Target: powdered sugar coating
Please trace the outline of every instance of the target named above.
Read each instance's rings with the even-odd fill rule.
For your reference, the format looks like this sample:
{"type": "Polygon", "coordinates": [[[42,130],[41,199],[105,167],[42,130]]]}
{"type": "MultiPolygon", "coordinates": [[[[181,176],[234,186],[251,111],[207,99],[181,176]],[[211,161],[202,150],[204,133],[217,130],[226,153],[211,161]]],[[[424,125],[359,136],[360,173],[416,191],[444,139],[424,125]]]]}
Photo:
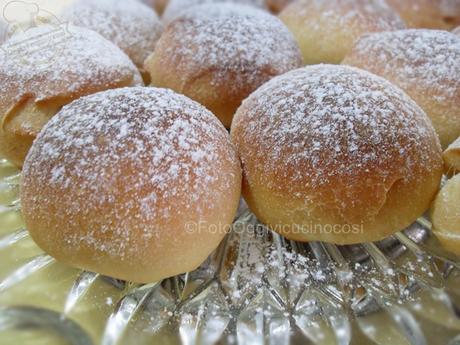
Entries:
{"type": "MultiPolygon", "coordinates": [[[[163,89],[134,87],[106,91],[82,98],[65,107],[47,124],[34,143],[24,164],[22,195],[24,214],[29,223],[41,224],[43,229],[50,229],[50,238],[56,235],[57,230],[64,232],[65,244],[70,256],[82,247],[92,250],[96,258],[103,254],[123,260],[129,257],[146,256],[153,246],[160,249],[165,243],[171,245],[183,236],[175,229],[181,222],[207,220],[207,215],[221,208],[223,197],[239,186],[239,163],[226,131],[217,119],[201,105],[171,91],[163,89]],[[50,216],[50,210],[56,211],[50,216]]],[[[40,233],[42,243],[48,243],[47,234],[40,233]]]]}
{"type": "Polygon", "coordinates": [[[231,94],[238,94],[242,89],[250,92],[263,83],[271,76],[283,73],[300,66],[301,60],[299,49],[288,29],[275,17],[261,10],[249,6],[221,3],[223,4],[208,4],[193,7],[169,26],[159,44],[158,53],[162,61],[167,62],[173,66],[182,82],[191,81],[207,72],[212,72],[211,85],[220,85],[224,84],[231,94]]]}
{"type": "Polygon", "coordinates": [[[362,68],[385,78],[401,88],[420,105],[431,119],[444,147],[445,147],[460,135],[460,111],[458,107],[460,100],[460,37],[446,31],[438,30],[420,30],[413,29],[390,32],[377,33],[364,36],[357,42],[349,55],[344,59],[343,63],[362,68]]]}
{"type": "Polygon", "coordinates": [[[161,22],[154,10],[144,4],[134,0],[77,0],[64,10],[62,17],[76,25],[91,29],[97,32],[120,47],[134,62],[138,67],[142,67],[144,62],[148,55],[152,53],[159,38],[163,30],[161,22]]]}
{"type": "Polygon", "coordinates": [[[76,97],[110,88],[143,83],[136,67],[128,57],[117,47],[96,33],[87,29],[75,27],[71,25],[58,28],[47,25],[43,25],[14,36],[5,43],[0,50],[0,84],[3,88],[0,94],[0,115],[3,115],[15,105],[25,98],[31,98],[38,102],[56,98],[69,101],[76,97]],[[59,34],[52,38],[48,35],[53,32],[59,34]],[[28,44],[28,48],[23,48],[24,44],[28,44]],[[43,44],[43,36],[47,41],[43,44]]]}
{"type": "Polygon", "coordinates": [[[456,0],[407,0],[403,1],[397,0],[386,0],[388,4],[392,7],[399,13],[406,23],[408,28],[418,28],[435,29],[450,30],[460,23],[460,1],[456,0]]]}
{"type": "Polygon", "coordinates": [[[170,0],[168,5],[166,8],[162,18],[165,23],[169,23],[189,10],[195,6],[205,4],[228,3],[234,3],[253,6],[259,8],[266,8],[264,0],[170,0]]]}
{"type": "Polygon", "coordinates": [[[249,184],[254,183],[265,185],[268,189],[281,191],[295,198],[310,193],[319,193],[320,189],[339,185],[348,191],[342,198],[339,208],[359,205],[361,196],[357,193],[399,179],[409,182],[431,166],[440,166],[440,148],[430,121],[420,108],[405,94],[384,79],[358,69],[341,66],[319,65],[292,71],[269,81],[246,99],[235,116],[232,131],[243,165],[244,174],[249,184]]]}
{"type": "Polygon", "coordinates": [[[296,38],[300,46],[305,64],[329,63],[339,64],[359,37],[366,33],[403,29],[405,27],[404,23],[397,13],[388,6],[384,0],[303,0],[293,2],[280,13],[279,17],[289,28],[296,38]]]}
{"type": "MultiPolygon", "coordinates": [[[[320,13],[321,19],[336,23],[341,27],[347,28],[353,32],[356,30],[361,31],[360,26],[366,26],[369,28],[376,28],[371,31],[379,31],[392,30],[403,27],[404,25],[401,19],[387,4],[384,0],[301,0],[305,3],[299,13],[299,17],[310,18],[308,15],[312,8],[315,9],[315,13],[320,13]]],[[[321,20],[318,20],[317,26],[321,25],[321,20]]],[[[307,26],[311,24],[306,22],[307,26]]]]}
{"type": "Polygon", "coordinates": [[[460,38],[446,31],[434,30],[413,29],[388,32],[376,33],[364,36],[356,44],[351,55],[362,56],[370,56],[374,57],[368,64],[372,72],[372,66],[376,66],[375,69],[379,69],[378,74],[395,81],[402,89],[409,89],[417,85],[421,89],[436,90],[436,97],[452,97],[460,93],[460,38]]]}

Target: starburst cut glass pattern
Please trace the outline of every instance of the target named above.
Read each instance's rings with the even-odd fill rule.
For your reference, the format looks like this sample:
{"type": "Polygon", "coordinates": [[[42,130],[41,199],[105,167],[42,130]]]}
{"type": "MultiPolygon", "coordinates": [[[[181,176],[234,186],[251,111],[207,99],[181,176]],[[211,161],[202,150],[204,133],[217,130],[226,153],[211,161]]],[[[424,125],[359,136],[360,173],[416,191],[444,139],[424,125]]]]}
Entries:
{"type": "Polygon", "coordinates": [[[287,240],[263,227],[243,204],[230,232],[216,251],[195,271],[147,285],[134,284],[67,267],[42,252],[29,237],[21,218],[19,193],[20,173],[6,161],[1,160],[0,168],[0,344],[72,344],[76,345],[169,344],[374,344],[459,344],[460,260],[442,250],[430,231],[431,224],[427,218],[421,218],[408,229],[380,242],[349,246],[338,246],[319,242],[301,243],[287,240]]]}

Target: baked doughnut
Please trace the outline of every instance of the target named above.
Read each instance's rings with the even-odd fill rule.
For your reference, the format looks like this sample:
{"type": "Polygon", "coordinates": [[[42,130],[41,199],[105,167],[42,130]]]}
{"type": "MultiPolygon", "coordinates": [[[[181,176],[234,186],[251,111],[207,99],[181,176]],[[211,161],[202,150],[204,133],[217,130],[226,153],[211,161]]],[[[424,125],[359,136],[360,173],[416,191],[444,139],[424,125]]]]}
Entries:
{"type": "Polygon", "coordinates": [[[432,212],[433,232],[446,249],[460,256],[460,175],[457,175],[449,180],[439,193],[433,205],[432,212]]]}
{"type": "Polygon", "coordinates": [[[160,15],[162,15],[164,11],[168,4],[169,0],[140,0],[144,3],[154,8],[156,12],[160,15]]]}
{"type": "Polygon", "coordinates": [[[248,97],[236,113],[231,130],[231,137],[241,158],[243,167],[243,195],[250,208],[261,221],[287,238],[299,241],[319,241],[348,244],[379,240],[408,226],[428,209],[438,190],[443,170],[443,166],[439,141],[427,116],[405,93],[382,78],[355,68],[332,65],[316,65],[292,71],[269,81],[248,97]]]}
{"type": "Polygon", "coordinates": [[[449,30],[460,24],[460,1],[456,0],[386,0],[389,5],[397,11],[406,23],[409,28],[420,28],[449,30]]]}
{"type": "Polygon", "coordinates": [[[286,6],[294,1],[295,0],[265,0],[266,4],[270,11],[271,11],[276,14],[277,13],[281,12],[286,6]]]}
{"type": "Polygon", "coordinates": [[[424,110],[431,119],[440,139],[443,148],[445,148],[460,136],[460,38],[447,31],[435,30],[413,29],[399,31],[371,34],[363,37],[357,42],[348,56],[344,59],[343,63],[365,69],[383,77],[400,87],[424,110]]]}
{"type": "Polygon", "coordinates": [[[404,23],[397,14],[382,1],[368,0],[304,0],[294,2],[288,6],[280,13],[279,17],[288,27],[296,38],[300,46],[305,64],[330,63],[340,63],[345,56],[350,50],[355,40],[365,33],[371,32],[386,31],[404,28],[404,23]]]}
{"type": "Polygon", "coordinates": [[[449,175],[450,174],[455,174],[459,172],[460,172],[460,137],[454,142],[444,151],[443,156],[446,169],[449,175]]]}
{"type": "Polygon", "coordinates": [[[457,28],[453,30],[453,33],[458,36],[460,36],[460,26],[458,27],[457,28]]]}
{"type": "Polygon", "coordinates": [[[0,133],[0,154],[20,168],[32,142],[45,123],[64,105],[82,96],[108,89],[142,84],[141,76],[132,61],[117,47],[93,31],[69,25],[66,30],[60,31],[53,26],[43,25],[14,36],[7,41],[0,50],[0,111],[1,120],[0,133]],[[41,40],[44,36],[46,40],[46,44],[41,40]]]}
{"type": "Polygon", "coordinates": [[[241,188],[241,171],[240,164],[227,132],[215,117],[201,105],[169,90],[151,88],[134,87],[106,91],[82,98],[65,107],[47,124],[34,143],[24,165],[21,193],[21,200],[25,223],[32,237],[43,250],[57,259],[73,266],[121,279],[141,283],[154,281],[195,269],[218,245],[232,221],[239,203],[241,188]]]}
{"type": "Polygon", "coordinates": [[[95,31],[118,46],[129,56],[142,72],[143,65],[145,60],[154,50],[155,46],[163,31],[163,26],[158,16],[153,9],[138,1],[132,0],[76,0],[63,11],[62,17],[78,26],[85,27],[95,31]]]}
{"type": "Polygon", "coordinates": [[[146,61],[146,68],[150,73],[153,86],[170,88],[201,103],[214,113],[228,129],[236,109],[244,98],[273,76],[284,73],[301,65],[301,56],[296,42],[286,27],[277,18],[266,12],[247,6],[235,4],[205,4],[192,8],[168,26],[158,43],[154,53],[146,61]]]}
{"type": "Polygon", "coordinates": [[[267,7],[266,6],[264,0],[170,0],[168,5],[165,10],[162,19],[167,24],[183,14],[188,10],[193,7],[199,5],[207,4],[228,3],[234,3],[251,6],[263,9],[267,7]]]}

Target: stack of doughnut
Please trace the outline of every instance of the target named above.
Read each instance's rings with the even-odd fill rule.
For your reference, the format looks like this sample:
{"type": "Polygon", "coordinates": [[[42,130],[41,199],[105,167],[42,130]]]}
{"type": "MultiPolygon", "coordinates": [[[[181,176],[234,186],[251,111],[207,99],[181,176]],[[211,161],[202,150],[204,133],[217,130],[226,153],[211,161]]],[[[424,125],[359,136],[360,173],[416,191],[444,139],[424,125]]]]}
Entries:
{"type": "Polygon", "coordinates": [[[456,0],[402,0],[385,0],[389,5],[397,11],[406,23],[409,28],[418,28],[437,29],[450,30],[456,26],[460,25],[460,1],[456,0]]]}
{"type": "Polygon", "coordinates": [[[447,248],[460,254],[459,177],[453,177],[440,192],[442,173],[453,175],[459,171],[460,103],[460,37],[449,31],[458,25],[455,7],[451,15],[427,1],[389,2],[393,7],[380,0],[96,0],[76,0],[62,15],[73,24],[56,36],[56,26],[43,25],[13,37],[0,48],[0,153],[23,170],[20,195],[24,221],[33,239],[46,253],[71,266],[142,284],[194,270],[215,250],[233,224],[242,195],[253,214],[267,227],[292,240],[352,244],[380,240],[404,229],[431,210],[434,231],[447,248]],[[439,30],[407,29],[401,17],[412,27],[431,27],[439,30]],[[34,38],[47,36],[54,40],[47,44],[34,38]],[[162,24],[154,9],[163,14],[162,24]],[[407,12],[414,5],[420,10],[407,12]],[[41,49],[33,49],[35,41],[41,49]]]}
{"type": "Polygon", "coordinates": [[[280,18],[288,27],[296,38],[300,46],[305,64],[330,63],[340,63],[351,48],[355,40],[365,33],[402,29],[406,27],[398,14],[382,1],[368,0],[303,0],[293,2],[280,13],[280,18]]]}
{"type": "Polygon", "coordinates": [[[43,25],[12,37],[0,50],[0,84],[2,88],[0,95],[0,114],[1,118],[0,135],[0,153],[20,168],[33,141],[45,123],[65,105],[76,99],[96,92],[113,88],[138,85],[142,85],[142,79],[135,65],[120,49],[96,33],[87,29],[71,26],[67,27],[66,37],[58,38],[37,50],[33,43],[41,44],[38,39],[56,30],[54,26],[43,25]],[[22,48],[21,42],[30,42],[29,48],[22,48]],[[22,50],[15,50],[19,46],[22,50]]]}
{"type": "Polygon", "coordinates": [[[163,27],[158,16],[153,9],[135,0],[76,0],[62,12],[62,18],[78,26],[87,28],[95,31],[118,46],[129,56],[139,69],[143,72],[143,65],[146,58],[154,49],[156,44],[162,33],[163,27]]]}

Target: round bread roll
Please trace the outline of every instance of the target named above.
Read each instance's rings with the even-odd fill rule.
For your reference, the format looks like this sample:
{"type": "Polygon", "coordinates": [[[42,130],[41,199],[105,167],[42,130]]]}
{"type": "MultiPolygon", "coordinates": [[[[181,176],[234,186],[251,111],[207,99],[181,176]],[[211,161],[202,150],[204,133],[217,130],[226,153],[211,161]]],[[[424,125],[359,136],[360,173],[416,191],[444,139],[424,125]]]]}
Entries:
{"type": "Polygon", "coordinates": [[[377,33],[362,37],[356,44],[348,56],[344,59],[343,64],[351,65],[364,69],[381,76],[403,89],[429,116],[439,136],[443,148],[445,148],[460,136],[460,38],[447,31],[414,29],[391,32],[377,33]]]}
{"type": "Polygon", "coordinates": [[[432,212],[433,232],[446,249],[460,256],[460,175],[457,175],[449,180],[438,195],[433,205],[432,212]]]}
{"type": "Polygon", "coordinates": [[[420,28],[449,30],[460,24],[460,0],[385,0],[389,5],[397,11],[406,23],[409,28],[420,28]]]}
{"type": "Polygon", "coordinates": [[[446,170],[449,175],[454,174],[460,172],[460,137],[454,142],[444,151],[443,156],[444,161],[446,170]]]}
{"type": "Polygon", "coordinates": [[[233,3],[251,6],[258,8],[265,9],[266,7],[264,0],[170,0],[168,5],[165,10],[162,18],[164,23],[168,24],[169,23],[189,10],[195,6],[200,5],[206,4],[229,3],[233,3]]]}
{"type": "Polygon", "coordinates": [[[305,64],[330,63],[339,64],[350,50],[354,42],[364,33],[404,29],[404,23],[396,13],[383,2],[379,0],[303,0],[294,2],[283,10],[279,16],[295,36],[300,46],[305,64]]]}
{"type": "Polygon", "coordinates": [[[156,12],[160,15],[162,15],[169,2],[169,0],[140,0],[144,3],[154,8],[156,12]]]}
{"type": "Polygon", "coordinates": [[[163,31],[163,27],[159,18],[153,9],[138,1],[132,0],[76,0],[63,11],[62,17],[78,26],[85,27],[95,31],[118,46],[129,56],[142,72],[144,61],[154,50],[155,46],[163,31]]]}
{"type": "Polygon", "coordinates": [[[456,36],[460,36],[460,26],[458,27],[457,28],[453,30],[453,34],[458,35],[456,36]]]}
{"type": "Polygon", "coordinates": [[[266,4],[270,11],[271,11],[276,14],[282,11],[286,6],[294,1],[295,0],[265,0],[266,4]]]}
{"type": "Polygon", "coordinates": [[[0,113],[1,118],[0,135],[0,154],[17,166],[22,167],[24,159],[34,139],[45,123],[64,105],[82,96],[108,89],[142,84],[142,79],[135,65],[120,49],[93,31],[72,26],[58,27],[43,25],[14,36],[5,43],[0,50],[0,113]]]}
{"type": "Polygon", "coordinates": [[[441,151],[437,136],[427,116],[405,93],[382,78],[355,68],[332,65],[317,65],[292,71],[269,81],[246,99],[236,113],[230,134],[243,163],[243,195],[250,208],[260,220],[273,230],[291,239],[299,241],[322,241],[340,244],[349,244],[380,240],[408,226],[428,209],[438,190],[443,170],[441,151]]]}
{"type": "Polygon", "coordinates": [[[286,27],[277,18],[266,12],[248,6],[232,4],[206,4],[192,8],[168,26],[158,43],[154,53],[146,61],[146,68],[150,73],[153,86],[170,88],[191,98],[204,105],[216,115],[228,129],[234,114],[244,98],[273,76],[284,73],[301,65],[301,56],[296,42],[286,27]]]}
{"type": "Polygon", "coordinates": [[[239,161],[226,130],[212,114],[199,104],[169,90],[135,87],[107,91],[82,98],[65,107],[47,124],[34,143],[24,165],[21,193],[21,201],[25,223],[33,239],[43,250],[57,259],[73,266],[121,279],[140,283],[151,282],[192,270],[199,266],[218,245],[225,235],[238,207],[241,190],[241,170],[239,161]]]}

